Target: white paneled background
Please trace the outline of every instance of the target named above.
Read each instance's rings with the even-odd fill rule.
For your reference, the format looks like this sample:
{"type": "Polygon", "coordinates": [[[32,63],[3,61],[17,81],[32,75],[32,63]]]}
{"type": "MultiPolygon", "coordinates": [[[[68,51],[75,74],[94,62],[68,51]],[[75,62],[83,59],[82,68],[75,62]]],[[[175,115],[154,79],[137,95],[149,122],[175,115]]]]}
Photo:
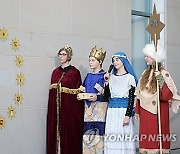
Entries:
{"type": "Polygon", "coordinates": [[[0,130],[0,154],[46,154],[46,123],[48,96],[48,92],[52,70],[59,65],[57,54],[58,50],[66,44],[72,46],[74,55],[73,56],[72,64],[80,69],[83,79],[89,70],[88,61],[89,52],[95,44],[98,48],[103,47],[103,49],[107,51],[107,56],[105,60],[103,68],[107,70],[111,60],[110,58],[113,53],[119,50],[124,50],[131,59],[131,52],[131,1],[129,0],[90,0],[34,0],[29,1],[23,0],[5,0],[0,0],[0,28],[4,28],[8,30],[8,37],[6,41],[0,40],[0,116],[4,117],[6,121],[5,127],[0,130]],[[23,66],[20,68],[25,77],[25,82],[20,89],[23,97],[22,104],[19,106],[15,104],[13,99],[18,90],[16,79],[18,71],[18,68],[15,63],[15,56],[19,54],[23,56],[24,62],[23,66]],[[10,45],[12,40],[16,38],[20,41],[20,49],[15,52],[10,45]],[[12,120],[9,118],[7,113],[8,109],[11,105],[16,108],[16,116],[12,120]],[[125,19],[122,23],[121,19],[125,19]]]}
{"type": "MultiPolygon", "coordinates": [[[[48,96],[51,74],[52,70],[59,65],[57,57],[57,53],[60,48],[66,44],[72,46],[74,54],[72,64],[79,68],[83,79],[89,70],[88,61],[89,52],[93,46],[101,47],[108,52],[103,66],[106,71],[110,63],[112,54],[117,51],[125,51],[131,60],[131,0],[33,0],[29,1],[25,0],[0,0],[0,28],[4,28],[8,30],[8,37],[6,41],[0,40],[0,116],[5,117],[6,123],[4,128],[0,129],[0,154],[46,154],[46,123],[48,96]],[[23,98],[22,104],[19,106],[15,104],[13,98],[18,91],[18,87],[16,83],[16,77],[18,72],[18,68],[15,63],[15,55],[23,55],[24,63],[20,70],[25,77],[25,84],[21,87],[21,91],[23,98]],[[8,109],[11,105],[16,107],[16,116],[11,121],[7,113],[8,109]],[[20,49],[15,52],[10,45],[13,38],[20,40],[20,49]]],[[[167,37],[166,41],[167,50],[173,51],[168,54],[168,66],[172,71],[172,75],[180,90],[180,82],[179,78],[180,74],[179,60],[178,56],[180,47],[179,29],[180,17],[180,1],[174,0],[167,2],[166,6],[167,10],[167,37]]],[[[175,144],[175,147],[180,146],[175,144]]]]}

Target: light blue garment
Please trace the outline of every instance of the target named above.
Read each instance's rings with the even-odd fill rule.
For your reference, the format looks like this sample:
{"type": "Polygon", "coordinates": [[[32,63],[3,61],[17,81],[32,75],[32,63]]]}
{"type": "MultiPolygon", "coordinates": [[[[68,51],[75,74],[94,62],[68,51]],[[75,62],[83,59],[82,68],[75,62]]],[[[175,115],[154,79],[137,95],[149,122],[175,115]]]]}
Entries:
{"type": "Polygon", "coordinates": [[[128,106],[128,98],[111,98],[109,99],[109,103],[108,107],[111,108],[127,108],[128,106]]]}

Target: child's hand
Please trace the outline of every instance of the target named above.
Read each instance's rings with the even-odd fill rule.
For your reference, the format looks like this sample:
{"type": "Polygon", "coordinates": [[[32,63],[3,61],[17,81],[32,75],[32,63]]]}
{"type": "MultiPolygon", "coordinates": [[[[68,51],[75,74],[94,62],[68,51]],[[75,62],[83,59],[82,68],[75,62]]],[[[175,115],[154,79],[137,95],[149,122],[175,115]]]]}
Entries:
{"type": "Polygon", "coordinates": [[[77,98],[78,100],[82,100],[79,95],[80,94],[77,94],[77,98]]]}
{"type": "Polygon", "coordinates": [[[91,94],[89,99],[87,100],[94,102],[97,100],[97,95],[95,94],[91,94]]]}
{"type": "Polygon", "coordinates": [[[129,125],[130,119],[130,117],[129,116],[125,116],[123,123],[123,127],[127,125],[129,125]]]}
{"type": "Polygon", "coordinates": [[[139,115],[136,115],[135,113],[134,119],[137,121],[141,120],[140,119],[139,115]]]}

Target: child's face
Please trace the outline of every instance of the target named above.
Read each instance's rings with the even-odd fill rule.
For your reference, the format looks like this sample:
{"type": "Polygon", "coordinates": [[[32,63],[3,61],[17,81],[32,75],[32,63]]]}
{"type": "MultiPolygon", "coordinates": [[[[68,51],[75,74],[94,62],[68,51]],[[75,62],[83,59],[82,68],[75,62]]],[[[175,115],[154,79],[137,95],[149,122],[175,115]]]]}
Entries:
{"type": "Polygon", "coordinates": [[[151,57],[147,56],[145,56],[145,58],[147,65],[151,65],[155,62],[154,61],[151,57]]]}
{"type": "Polygon", "coordinates": [[[89,65],[91,69],[95,69],[99,67],[100,66],[100,62],[94,57],[89,57],[89,65]]]}
{"type": "Polygon", "coordinates": [[[117,57],[114,57],[113,60],[113,64],[114,66],[117,70],[121,68],[123,65],[122,61],[117,57]]]}
{"type": "Polygon", "coordinates": [[[60,63],[62,64],[67,62],[67,55],[66,51],[62,51],[58,54],[60,63]]]}

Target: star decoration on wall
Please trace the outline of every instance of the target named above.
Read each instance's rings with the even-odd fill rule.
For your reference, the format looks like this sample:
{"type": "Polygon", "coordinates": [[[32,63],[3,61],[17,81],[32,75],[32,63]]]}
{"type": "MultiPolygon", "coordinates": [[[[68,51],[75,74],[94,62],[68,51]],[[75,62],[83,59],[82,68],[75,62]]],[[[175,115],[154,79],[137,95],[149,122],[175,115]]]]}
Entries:
{"type": "Polygon", "coordinates": [[[14,99],[15,103],[19,105],[23,103],[22,102],[23,97],[22,99],[22,94],[19,93],[15,94],[15,95],[14,99]]]}
{"type": "Polygon", "coordinates": [[[17,83],[17,85],[21,85],[19,86],[24,85],[24,81],[25,81],[24,75],[20,73],[21,74],[17,74],[17,79],[16,77],[17,83]]]}
{"type": "Polygon", "coordinates": [[[6,122],[4,117],[0,116],[0,127],[1,129],[6,126],[5,125],[6,122]]]}
{"type": "Polygon", "coordinates": [[[0,39],[4,40],[2,41],[7,40],[8,34],[7,29],[3,28],[4,29],[0,29],[0,39]]]}
{"type": "Polygon", "coordinates": [[[15,107],[13,108],[12,106],[8,108],[8,112],[7,112],[9,116],[10,119],[11,117],[11,121],[13,117],[14,119],[16,112],[15,107]]]}
{"type": "Polygon", "coordinates": [[[15,39],[13,39],[11,44],[12,48],[12,49],[16,51],[17,50],[19,50],[20,46],[19,39],[18,41],[15,37],[15,39]]]}
{"type": "Polygon", "coordinates": [[[24,61],[22,56],[18,55],[17,55],[15,60],[16,64],[16,66],[21,67],[22,66],[24,61]]]}
{"type": "Polygon", "coordinates": [[[151,39],[155,42],[159,39],[160,39],[160,33],[165,26],[160,20],[160,14],[157,14],[156,9],[155,3],[154,5],[153,14],[151,17],[150,15],[149,24],[146,29],[150,34],[151,35],[151,39]],[[156,35],[156,41],[155,38],[155,33],[156,35]]]}

